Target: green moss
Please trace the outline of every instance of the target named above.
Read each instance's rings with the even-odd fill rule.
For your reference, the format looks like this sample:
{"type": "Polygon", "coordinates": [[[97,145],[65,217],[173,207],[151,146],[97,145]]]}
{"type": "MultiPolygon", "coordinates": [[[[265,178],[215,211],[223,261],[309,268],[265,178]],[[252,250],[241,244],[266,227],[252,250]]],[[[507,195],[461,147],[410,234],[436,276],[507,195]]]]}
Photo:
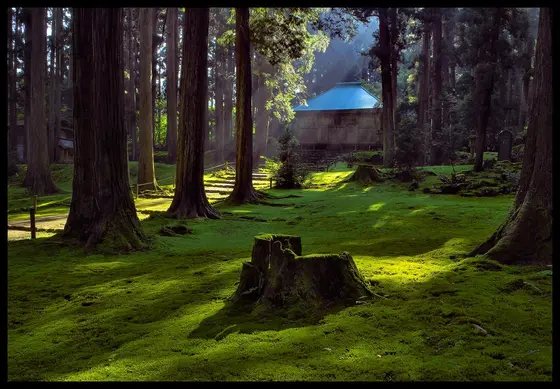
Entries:
{"type": "MultiPolygon", "coordinates": [[[[342,186],[343,175],[352,173],[348,171],[316,173],[325,186],[315,189],[266,192],[279,196],[301,195],[289,200],[295,205],[278,207],[254,204],[235,207],[220,205],[220,212],[245,211],[268,222],[225,217],[218,220],[188,220],[194,234],[177,237],[157,236],[162,225],[170,221],[164,217],[146,218],[151,212],[165,212],[171,199],[141,199],[137,202],[144,231],[153,238],[153,250],[126,254],[97,254],[85,256],[81,248],[64,245],[50,234],[40,233],[37,240],[8,241],[8,379],[54,381],[202,380],[211,381],[302,380],[388,381],[404,380],[551,381],[552,375],[552,276],[538,274],[546,269],[504,266],[481,257],[453,260],[449,256],[462,256],[487,239],[504,220],[513,200],[512,194],[493,198],[427,195],[390,182],[367,188],[350,183],[342,186]],[[242,263],[250,258],[254,238],[266,232],[301,236],[304,253],[327,254],[348,251],[365,279],[373,282],[374,299],[351,307],[334,309],[311,318],[302,311],[244,313],[227,308],[226,300],[235,291],[242,263]],[[520,278],[526,286],[507,293],[499,289],[520,278]],[[488,335],[474,329],[473,324],[483,327],[488,335]],[[293,226],[284,221],[299,217],[293,226]]],[[[156,164],[157,179],[174,175],[174,166],[156,164]]],[[[17,187],[8,187],[8,201],[29,201],[17,187]]],[[[452,167],[445,166],[432,169],[450,172],[452,167]]],[[[60,205],[52,208],[64,212],[69,207],[60,205]]]]}

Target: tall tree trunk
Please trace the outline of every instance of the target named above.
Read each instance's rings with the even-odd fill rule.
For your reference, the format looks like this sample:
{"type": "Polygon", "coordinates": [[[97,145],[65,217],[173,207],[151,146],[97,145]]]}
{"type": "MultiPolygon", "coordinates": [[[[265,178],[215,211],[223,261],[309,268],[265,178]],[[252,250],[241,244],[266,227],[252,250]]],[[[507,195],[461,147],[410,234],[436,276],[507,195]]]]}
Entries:
{"type": "MultiPolygon", "coordinates": [[[[425,21],[423,24],[423,49],[421,58],[422,60],[422,69],[420,77],[419,96],[418,124],[418,128],[421,134],[426,134],[427,130],[427,114],[429,102],[428,90],[429,86],[430,64],[429,53],[431,30],[425,21]]],[[[419,165],[424,165],[426,160],[426,151],[428,146],[426,143],[420,152],[419,161],[419,165]]]]}
{"type": "MultiPolygon", "coordinates": [[[[225,50],[223,46],[218,43],[216,47],[215,70],[215,98],[216,102],[215,115],[215,162],[219,164],[224,162],[224,127],[224,66],[224,62],[225,58],[224,51],[225,50]]],[[[223,32],[221,25],[217,36],[220,36],[223,32]]],[[[225,22],[223,18],[219,18],[217,23],[221,23],[225,22]]]]}
{"type": "Polygon", "coordinates": [[[552,264],[552,118],[552,8],[541,8],[535,63],[534,93],[532,97],[530,116],[522,170],[515,203],[507,219],[489,239],[474,250],[470,255],[485,254],[490,258],[506,264],[552,264]]]}
{"type": "Polygon", "coordinates": [[[486,146],[486,132],[490,116],[490,111],[491,99],[494,87],[495,70],[497,58],[496,44],[499,37],[502,8],[497,7],[494,13],[492,24],[492,32],[491,41],[487,53],[482,60],[476,65],[476,85],[477,97],[479,104],[479,111],[476,131],[475,158],[474,170],[478,172],[483,170],[483,156],[486,146]]]}
{"type": "Polygon", "coordinates": [[[442,155],[441,139],[442,133],[442,67],[442,49],[441,45],[442,37],[442,27],[441,8],[434,8],[433,33],[433,49],[434,61],[433,84],[433,97],[431,139],[430,164],[433,165],[438,165],[441,163],[442,155]]]}
{"type": "MultiPolygon", "coordinates": [[[[396,119],[397,99],[397,88],[398,66],[399,50],[397,45],[398,39],[398,29],[397,12],[397,8],[392,7],[390,16],[391,20],[391,71],[392,93],[393,123],[396,128],[397,123],[396,119]]],[[[393,135],[394,138],[394,132],[393,135]]]]}
{"type": "Polygon", "coordinates": [[[519,123],[519,132],[523,131],[526,123],[529,105],[529,100],[530,96],[529,92],[530,88],[531,70],[531,64],[533,55],[534,37],[530,35],[527,38],[525,53],[525,57],[523,69],[523,87],[522,100],[520,112],[519,123]]]}
{"type": "Polygon", "coordinates": [[[152,112],[152,129],[153,133],[152,137],[154,150],[157,146],[156,139],[157,141],[156,132],[156,121],[155,117],[156,111],[157,87],[156,81],[158,72],[157,71],[157,51],[159,43],[158,44],[159,39],[158,38],[157,31],[159,16],[159,8],[152,9],[153,22],[152,27],[152,44],[151,48],[152,50],[151,54],[152,58],[151,65],[152,66],[151,73],[152,73],[151,84],[152,102],[151,100],[152,112]]]}
{"type": "Polygon", "coordinates": [[[183,111],[181,115],[178,148],[178,161],[176,169],[176,188],[174,197],[168,212],[172,217],[181,218],[195,218],[199,217],[218,218],[219,214],[211,207],[205,194],[203,178],[204,170],[204,134],[208,128],[208,107],[207,103],[208,85],[208,76],[207,72],[208,56],[209,8],[187,8],[185,12],[185,25],[183,41],[183,51],[191,50],[192,55],[186,55],[181,76],[181,107],[183,111]]]}
{"type": "Polygon", "coordinates": [[[233,83],[235,78],[234,71],[234,50],[230,47],[228,47],[226,53],[226,68],[224,80],[224,137],[225,141],[229,141],[234,139],[234,135],[235,131],[232,124],[233,98],[233,83]]]}
{"type": "Polygon", "coordinates": [[[167,80],[167,113],[168,117],[167,122],[168,123],[167,132],[168,163],[175,164],[177,160],[177,75],[177,57],[176,53],[177,49],[177,8],[171,8],[167,9],[167,21],[168,25],[167,30],[168,35],[167,40],[166,62],[167,80]]]}
{"type": "Polygon", "coordinates": [[[29,117],[30,121],[28,129],[29,146],[28,153],[28,168],[24,180],[24,185],[33,193],[40,196],[59,192],[52,178],[48,156],[48,138],[46,128],[45,94],[46,56],[45,43],[46,39],[45,18],[45,8],[38,7],[29,9],[30,22],[25,29],[29,28],[30,38],[27,42],[30,46],[29,81],[29,117]]]}
{"type": "MultiPolygon", "coordinates": [[[[56,26],[56,59],[55,82],[55,111],[54,115],[55,121],[54,123],[55,127],[55,141],[57,145],[61,135],[61,89],[63,73],[62,64],[63,48],[64,50],[62,31],[62,21],[63,17],[62,12],[62,8],[55,8],[56,26]]],[[[61,158],[61,154],[58,147],[55,147],[55,161],[59,162],[61,158]]]]}
{"type": "Polygon", "coordinates": [[[390,64],[391,51],[390,44],[390,37],[387,16],[387,9],[383,8],[379,8],[379,47],[378,54],[381,64],[382,92],[383,110],[384,121],[383,142],[383,163],[384,167],[393,167],[394,145],[394,124],[392,88],[392,84],[390,64]]]}
{"type": "Polygon", "coordinates": [[[10,56],[9,61],[9,91],[10,95],[9,110],[9,150],[12,154],[17,152],[18,137],[17,128],[17,83],[16,79],[17,63],[17,57],[15,53],[14,41],[18,33],[19,24],[18,22],[17,7],[15,17],[16,21],[15,26],[15,32],[14,34],[12,28],[13,24],[12,21],[13,15],[11,7],[9,10],[8,21],[9,52],[10,56]]]}
{"type": "MultiPolygon", "coordinates": [[[[134,66],[134,51],[136,48],[134,41],[134,8],[126,8],[126,17],[128,21],[126,30],[128,39],[127,44],[128,52],[127,50],[125,60],[127,63],[129,77],[125,81],[126,94],[125,103],[125,127],[130,138],[131,142],[130,160],[135,160],[136,144],[135,140],[136,134],[135,94],[134,85],[134,75],[135,71],[134,66]]],[[[127,146],[127,155],[128,153],[128,144],[127,146]]]]}
{"type": "Polygon", "coordinates": [[[74,54],[74,111],[76,153],[74,159],[73,192],[69,215],[64,230],[64,235],[83,242],[88,250],[100,244],[113,250],[129,250],[143,247],[146,239],[142,231],[129,186],[126,145],[127,137],[125,126],[123,63],[121,59],[122,51],[122,8],[73,8],[74,28],[73,40],[74,54]]]}
{"type": "Polygon", "coordinates": [[[24,30],[22,34],[24,40],[23,57],[23,72],[24,86],[23,90],[24,94],[24,134],[23,147],[24,151],[23,156],[24,163],[29,163],[28,156],[30,148],[29,142],[30,138],[30,129],[32,120],[30,110],[30,88],[31,44],[31,13],[29,8],[22,8],[22,18],[24,26],[24,30]]]}
{"type": "Polygon", "coordinates": [[[252,177],[253,157],[252,152],[253,138],[252,134],[253,126],[251,114],[251,65],[250,48],[249,25],[249,8],[236,8],[236,109],[236,175],[234,189],[226,201],[233,204],[240,204],[254,201],[258,199],[258,194],[255,190],[252,183],[252,177]]]}
{"type": "MultiPolygon", "coordinates": [[[[263,76],[258,75],[256,78],[257,85],[255,98],[256,114],[256,144],[254,158],[254,164],[258,165],[261,161],[260,157],[265,155],[268,133],[268,113],[266,109],[266,103],[268,95],[263,76]]],[[[261,55],[257,54],[257,68],[262,71],[265,59],[261,55]]]]}
{"type": "Polygon", "coordinates": [[[49,99],[48,108],[48,132],[49,162],[54,164],[56,155],[57,141],[55,131],[55,91],[56,77],[55,58],[57,37],[56,36],[57,31],[56,25],[57,19],[55,16],[55,10],[53,7],[52,12],[52,16],[51,33],[49,41],[50,43],[50,63],[49,86],[48,95],[49,99]]]}
{"type": "Polygon", "coordinates": [[[139,24],[140,32],[140,121],[140,151],[138,167],[138,184],[142,185],[142,190],[153,190],[157,189],[154,164],[153,129],[152,131],[153,122],[152,89],[151,85],[152,75],[152,39],[153,29],[152,25],[153,19],[152,13],[154,8],[140,8],[140,20],[139,24]]]}

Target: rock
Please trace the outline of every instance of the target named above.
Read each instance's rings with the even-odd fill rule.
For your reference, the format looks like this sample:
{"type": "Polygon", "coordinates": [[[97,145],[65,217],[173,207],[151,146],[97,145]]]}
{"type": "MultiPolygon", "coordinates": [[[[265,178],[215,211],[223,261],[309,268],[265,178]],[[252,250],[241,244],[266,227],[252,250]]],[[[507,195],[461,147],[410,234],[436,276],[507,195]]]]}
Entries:
{"type": "Polygon", "coordinates": [[[413,191],[417,189],[419,189],[419,184],[417,180],[415,179],[414,178],[412,182],[409,186],[408,189],[409,191],[413,191]]]}
{"type": "Polygon", "coordinates": [[[427,194],[430,193],[431,189],[426,187],[422,189],[422,192],[427,194]]]}
{"type": "Polygon", "coordinates": [[[499,195],[499,193],[495,188],[487,187],[484,187],[480,188],[477,194],[480,197],[494,197],[498,195],[499,195]]]}
{"type": "Polygon", "coordinates": [[[183,225],[176,225],[174,226],[163,226],[160,231],[160,235],[171,236],[176,237],[174,236],[179,236],[192,233],[192,230],[183,225]]]}

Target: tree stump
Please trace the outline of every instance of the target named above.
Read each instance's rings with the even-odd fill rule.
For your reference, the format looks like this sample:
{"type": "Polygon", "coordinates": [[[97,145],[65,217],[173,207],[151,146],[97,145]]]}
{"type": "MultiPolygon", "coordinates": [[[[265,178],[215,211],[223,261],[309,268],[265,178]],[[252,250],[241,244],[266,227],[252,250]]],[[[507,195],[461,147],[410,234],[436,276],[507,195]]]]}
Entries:
{"type": "Polygon", "coordinates": [[[349,181],[357,181],[365,183],[384,182],[383,174],[377,169],[372,166],[359,164],[355,172],[346,180],[349,181]]]}
{"type": "Polygon", "coordinates": [[[372,295],[349,253],[345,252],[338,254],[315,254],[302,256],[301,240],[298,236],[280,235],[262,235],[255,237],[251,262],[243,263],[238,289],[230,300],[237,304],[262,304],[269,307],[278,308],[293,308],[297,307],[303,310],[317,310],[340,303],[354,303],[362,297],[372,295]]]}

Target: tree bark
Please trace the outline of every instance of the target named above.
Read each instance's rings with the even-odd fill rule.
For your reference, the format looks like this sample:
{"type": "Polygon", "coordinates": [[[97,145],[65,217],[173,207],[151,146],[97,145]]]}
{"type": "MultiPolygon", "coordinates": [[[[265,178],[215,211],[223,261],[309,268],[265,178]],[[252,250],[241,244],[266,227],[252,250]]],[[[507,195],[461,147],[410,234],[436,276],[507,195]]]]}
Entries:
{"type": "Polygon", "coordinates": [[[66,237],[74,238],[84,243],[87,251],[101,245],[112,250],[128,250],[142,248],[146,240],[141,228],[129,186],[126,146],[127,139],[124,110],[124,84],[122,54],[122,8],[73,8],[74,28],[73,42],[74,52],[74,100],[75,146],[73,192],[70,210],[64,231],[66,237]]]}
{"type": "Polygon", "coordinates": [[[430,165],[438,165],[441,163],[442,151],[441,143],[442,129],[442,95],[442,49],[441,45],[442,37],[442,27],[441,8],[434,8],[433,33],[433,49],[434,61],[433,84],[433,100],[431,138],[430,165]]]}
{"type": "Polygon", "coordinates": [[[152,14],[153,8],[140,8],[140,115],[140,151],[138,167],[138,184],[142,185],[141,190],[153,190],[157,189],[157,184],[155,176],[154,161],[153,134],[152,128],[153,124],[152,87],[151,88],[152,70],[152,34],[153,30],[152,25],[153,18],[152,14]]]}
{"type": "Polygon", "coordinates": [[[383,113],[385,124],[383,134],[383,166],[387,168],[393,167],[394,145],[394,132],[392,85],[390,62],[390,36],[387,15],[387,9],[379,8],[379,47],[378,54],[381,64],[383,113]]]}
{"type": "Polygon", "coordinates": [[[229,141],[234,139],[235,130],[232,125],[233,97],[233,83],[235,78],[234,69],[234,51],[231,47],[227,47],[226,58],[226,70],[224,80],[224,136],[225,140],[229,141]]]}
{"type": "MultiPolygon", "coordinates": [[[[58,140],[61,136],[61,90],[63,75],[62,65],[63,49],[64,49],[62,33],[62,8],[55,8],[56,26],[56,52],[55,89],[55,111],[54,115],[55,121],[55,142],[58,143],[58,140]]],[[[57,146],[55,149],[55,161],[60,162],[61,158],[61,154],[57,146]]]]}
{"type": "Polygon", "coordinates": [[[482,60],[476,67],[476,88],[479,105],[479,111],[476,132],[476,137],[475,152],[476,150],[474,170],[478,172],[483,170],[483,156],[486,146],[486,132],[490,116],[491,99],[494,87],[495,70],[497,59],[496,45],[500,32],[500,25],[502,12],[502,8],[497,7],[494,13],[492,24],[492,33],[489,46],[488,51],[482,60]],[[485,58],[487,62],[482,62],[485,58]]]}
{"type": "Polygon", "coordinates": [[[127,85],[129,99],[128,101],[127,118],[129,133],[132,141],[131,160],[138,160],[138,154],[137,130],[136,99],[136,88],[135,84],[136,74],[136,63],[137,47],[135,33],[135,21],[134,12],[135,8],[128,8],[129,18],[129,59],[128,57],[129,65],[129,74],[130,76],[127,85]]]}
{"type": "Polygon", "coordinates": [[[55,94],[56,74],[55,59],[57,36],[56,38],[57,30],[56,25],[57,19],[55,16],[55,10],[53,7],[52,12],[52,19],[50,40],[50,69],[48,97],[49,97],[48,112],[48,126],[49,162],[54,164],[55,160],[55,156],[57,152],[57,141],[55,132],[55,94]]]}
{"type": "Polygon", "coordinates": [[[45,16],[45,8],[29,8],[30,23],[26,27],[26,32],[29,27],[30,38],[27,42],[30,46],[28,85],[29,91],[29,111],[28,142],[29,146],[28,153],[28,168],[24,180],[24,185],[34,194],[40,196],[59,192],[53,180],[49,166],[48,151],[48,137],[46,129],[45,94],[46,56],[45,43],[46,39],[45,16]]]}
{"type": "Polygon", "coordinates": [[[399,50],[397,45],[398,39],[398,31],[397,12],[397,8],[393,7],[391,9],[391,71],[392,93],[393,122],[396,128],[397,123],[396,119],[397,99],[397,86],[398,68],[398,64],[399,50]]]}
{"type": "Polygon", "coordinates": [[[167,75],[167,124],[168,122],[167,133],[168,163],[175,164],[177,160],[177,76],[177,57],[176,53],[177,49],[177,8],[170,7],[167,11],[167,21],[168,25],[167,30],[168,35],[167,40],[167,55],[166,59],[167,75]]]}
{"type": "Polygon", "coordinates": [[[174,197],[168,212],[174,218],[195,218],[199,217],[218,218],[219,214],[211,207],[205,194],[203,178],[204,170],[204,134],[208,128],[208,107],[207,103],[208,85],[207,65],[208,59],[209,8],[187,8],[185,12],[185,25],[183,41],[183,51],[191,50],[192,55],[185,56],[181,78],[181,104],[182,114],[179,124],[178,161],[176,169],[176,188],[174,197]]]}
{"type": "MultiPolygon", "coordinates": [[[[429,98],[428,94],[430,67],[429,53],[431,30],[425,21],[423,24],[423,49],[421,58],[422,60],[422,70],[420,78],[419,95],[418,127],[421,134],[425,134],[427,132],[426,127],[427,112],[429,103],[429,98]]],[[[420,152],[419,161],[419,165],[424,165],[426,160],[425,151],[429,145],[425,145],[420,152]]]]}
{"type": "Polygon", "coordinates": [[[251,114],[251,69],[249,25],[249,8],[236,8],[236,105],[236,175],[234,189],[226,201],[233,204],[240,204],[254,201],[258,199],[258,194],[255,190],[252,183],[253,151],[253,138],[252,134],[253,126],[251,114]]]}
{"type": "MultiPolygon", "coordinates": [[[[216,45],[215,60],[215,99],[216,103],[215,114],[215,162],[219,164],[224,162],[224,142],[225,138],[224,136],[225,132],[224,119],[224,62],[225,58],[224,54],[225,48],[221,45],[217,43],[216,45]]],[[[218,37],[223,33],[223,29],[220,25],[218,32],[218,37]]],[[[226,22],[222,18],[219,18],[218,23],[226,22]]]]}
{"type": "Polygon", "coordinates": [[[532,97],[530,116],[521,177],[515,203],[506,221],[489,239],[474,250],[470,255],[485,254],[490,258],[505,264],[552,264],[552,258],[552,104],[552,10],[548,8],[541,8],[535,63],[534,93],[532,97]]]}
{"type": "Polygon", "coordinates": [[[156,111],[157,89],[157,60],[158,38],[157,31],[159,16],[159,8],[154,8],[156,9],[152,9],[152,15],[153,19],[152,28],[152,36],[151,57],[152,55],[151,65],[152,69],[151,70],[152,75],[151,82],[151,88],[152,98],[151,102],[152,110],[152,131],[153,133],[152,138],[154,150],[157,146],[156,139],[156,121],[155,117],[156,111]]]}
{"type": "MultiPolygon", "coordinates": [[[[265,81],[263,76],[257,74],[256,79],[257,86],[256,87],[255,103],[256,109],[256,144],[254,158],[254,164],[257,165],[261,162],[260,158],[265,155],[268,135],[268,120],[269,116],[266,108],[266,104],[268,97],[267,89],[265,85],[265,81]]],[[[263,62],[267,60],[257,53],[257,59],[258,69],[262,71],[264,65],[263,62]]]]}

